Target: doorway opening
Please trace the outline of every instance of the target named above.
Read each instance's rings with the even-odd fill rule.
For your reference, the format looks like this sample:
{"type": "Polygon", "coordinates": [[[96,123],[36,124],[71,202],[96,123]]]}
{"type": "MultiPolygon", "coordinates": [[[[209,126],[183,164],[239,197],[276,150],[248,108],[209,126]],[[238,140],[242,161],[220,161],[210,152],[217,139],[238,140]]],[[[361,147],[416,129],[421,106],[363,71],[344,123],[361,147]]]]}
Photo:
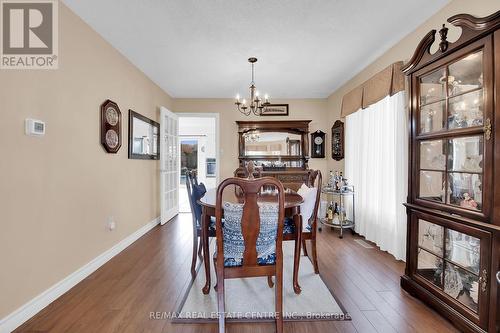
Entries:
{"type": "Polygon", "coordinates": [[[203,183],[208,190],[216,187],[218,183],[219,157],[218,140],[219,136],[218,132],[219,122],[218,114],[195,113],[189,114],[179,113],[180,168],[179,208],[179,213],[186,213],[191,212],[186,186],[186,170],[197,170],[198,182],[203,183]]]}

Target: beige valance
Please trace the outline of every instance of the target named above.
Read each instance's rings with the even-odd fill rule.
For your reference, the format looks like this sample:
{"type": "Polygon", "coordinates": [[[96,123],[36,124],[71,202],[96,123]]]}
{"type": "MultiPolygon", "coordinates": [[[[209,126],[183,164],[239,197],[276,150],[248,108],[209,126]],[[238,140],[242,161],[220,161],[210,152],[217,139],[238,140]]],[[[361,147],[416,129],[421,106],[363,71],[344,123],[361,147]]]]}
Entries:
{"type": "Polygon", "coordinates": [[[404,74],[402,73],[401,68],[404,62],[400,61],[392,64],[362,84],[343,96],[341,111],[341,116],[344,117],[379,101],[389,95],[393,95],[398,92],[404,90],[405,86],[404,74]]]}

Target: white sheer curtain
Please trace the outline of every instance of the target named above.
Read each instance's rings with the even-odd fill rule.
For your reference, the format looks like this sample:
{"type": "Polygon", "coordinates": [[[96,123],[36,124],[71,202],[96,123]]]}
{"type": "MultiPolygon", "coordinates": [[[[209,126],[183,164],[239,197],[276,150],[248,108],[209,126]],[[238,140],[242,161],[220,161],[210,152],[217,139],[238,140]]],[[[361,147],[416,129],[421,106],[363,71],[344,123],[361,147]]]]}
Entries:
{"type": "Polygon", "coordinates": [[[405,105],[405,92],[400,92],[392,96],[389,96],[365,109],[356,112],[346,117],[346,141],[345,174],[350,184],[355,186],[356,196],[355,211],[356,225],[355,230],[367,239],[376,243],[381,249],[390,253],[397,259],[405,260],[406,246],[406,211],[402,204],[406,202],[407,190],[408,134],[407,129],[407,119],[405,105]]]}

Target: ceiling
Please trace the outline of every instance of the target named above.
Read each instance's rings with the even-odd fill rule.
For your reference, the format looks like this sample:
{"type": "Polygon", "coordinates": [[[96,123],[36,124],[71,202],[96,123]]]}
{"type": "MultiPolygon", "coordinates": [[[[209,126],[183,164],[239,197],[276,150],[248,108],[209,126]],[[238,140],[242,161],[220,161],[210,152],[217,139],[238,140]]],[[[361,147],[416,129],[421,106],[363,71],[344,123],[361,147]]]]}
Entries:
{"type": "Polygon", "coordinates": [[[246,59],[252,56],[258,57],[255,81],[259,90],[275,98],[325,98],[444,6],[449,0],[214,0],[62,0],[78,15],[171,96],[177,98],[221,98],[234,97],[238,92],[243,96],[247,96],[250,79],[250,67],[246,59]]]}

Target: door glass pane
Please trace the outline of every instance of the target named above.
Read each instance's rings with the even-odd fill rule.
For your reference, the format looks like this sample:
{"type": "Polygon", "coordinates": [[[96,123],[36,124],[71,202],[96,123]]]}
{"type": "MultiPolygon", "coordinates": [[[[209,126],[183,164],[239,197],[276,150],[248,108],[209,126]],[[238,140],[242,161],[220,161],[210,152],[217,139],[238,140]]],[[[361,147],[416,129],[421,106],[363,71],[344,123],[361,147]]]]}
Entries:
{"type": "Polygon", "coordinates": [[[439,287],[442,287],[442,278],[443,260],[440,258],[423,249],[419,248],[418,251],[417,268],[416,272],[430,282],[439,287]]]}
{"type": "Polygon", "coordinates": [[[445,92],[445,84],[446,78],[445,69],[440,69],[435,71],[420,78],[420,104],[422,105],[427,104],[444,99],[446,95],[445,92]]]}
{"type": "Polygon", "coordinates": [[[482,50],[471,54],[449,66],[449,78],[448,76],[449,83],[448,87],[449,91],[449,96],[451,96],[482,87],[483,83],[483,70],[482,61],[483,55],[482,50]]]}
{"type": "Polygon", "coordinates": [[[434,140],[430,141],[424,141],[420,142],[420,169],[428,169],[444,171],[445,169],[445,160],[444,147],[443,140],[434,140]]]}
{"type": "Polygon", "coordinates": [[[483,89],[475,91],[454,97],[449,99],[448,126],[449,129],[466,128],[468,127],[483,126],[483,89]]]}
{"type": "Polygon", "coordinates": [[[440,256],[443,256],[443,241],[444,229],[442,226],[422,220],[419,220],[418,225],[418,246],[428,250],[440,256]]]}
{"type": "Polygon", "coordinates": [[[482,184],[481,175],[477,174],[459,173],[450,173],[448,176],[449,187],[447,203],[471,210],[481,210],[482,204],[482,184]]]}
{"type": "Polygon", "coordinates": [[[444,281],[444,291],[449,295],[474,311],[477,312],[478,308],[478,290],[479,292],[478,276],[470,273],[456,266],[446,262],[444,281]]]}
{"type": "Polygon", "coordinates": [[[445,129],[444,113],[445,115],[445,101],[441,101],[430,104],[421,107],[420,112],[420,133],[426,133],[439,131],[445,129]]]}
{"type": "Polygon", "coordinates": [[[198,140],[194,139],[181,139],[181,174],[182,172],[181,179],[182,183],[185,183],[185,170],[197,170],[198,164],[198,140]]]}
{"type": "Polygon", "coordinates": [[[423,199],[431,200],[435,201],[444,202],[444,172],[428,171],[420,171],[420,186],[419,197],[423,199]]]}
{"type": "Polygon", "coordinates": [[[448,155],[448,168],[450,171],[471,172],[475,172],[482,173],[483,155],[483,136],[474,136],[472,137],[465,137],[450,139],[448,143],[449,144],[448,155]]]}
{"type": "Polygon", "coordinates": [[[446,229],[446,249],[445,258],[466,268],[479,275],[480,257],[480,239],[451,229],[446,229]]]}

